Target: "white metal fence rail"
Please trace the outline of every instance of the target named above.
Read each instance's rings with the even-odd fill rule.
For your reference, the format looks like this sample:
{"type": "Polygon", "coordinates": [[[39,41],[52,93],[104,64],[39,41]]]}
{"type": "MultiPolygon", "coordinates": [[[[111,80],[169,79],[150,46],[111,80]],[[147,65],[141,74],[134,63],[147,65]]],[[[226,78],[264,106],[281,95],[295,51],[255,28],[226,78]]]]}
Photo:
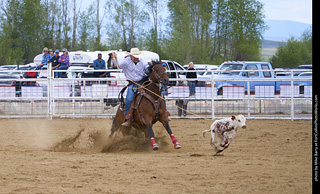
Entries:
{"type": "MultiPolygon", "coordinates": [[[[300,78],[293,76],[293,72],[291,69],[291,76],[287,78],[241,78],[236,79],[228,78],[221,79],[213,73],[218,71],[212,71],[212,76],[206,79],[196,78],[198,79],[173,78],[169,80],[173,85],[168,86],[168,92],[165,96],[167,108],[173,118],[205,118],[212,119],[234,114],[242,114],[251,119],[312,119],[312,78],[300,78]],[[190,89],[187,83],[189,81],[196,81],[195,94],[190,96],[190,89]],[[217,88],[217,83],[224,84],[222,88],[217,88]],[[305,82],[302,86],[299,82],[305,82]],[[180,111],[178,107],[185,110],[180,111]]],[[[58,71],[48,71],[48,78],[14,79],[0,79],[0,118],[41,117],[46,117],[51,119],[54,117],[68,117],[72,118],[81,117],[111,117],[115,115],[119,103],[118,98],[119,91],[123,88],[126,82],[124,78],[119,79],[121,73],[115,73],[113,78],[55,78],[53,73],[58,71]]],[[[77,73],[86,72],[78,69],[77,73]]],[[[247,70],[247,72],[256,72],[252,70],[247,70]]],[[[244,69],[240,72],[246,72],[244,69]]],[[[70,70],[66,72],[72,73],[70,70]]]]}

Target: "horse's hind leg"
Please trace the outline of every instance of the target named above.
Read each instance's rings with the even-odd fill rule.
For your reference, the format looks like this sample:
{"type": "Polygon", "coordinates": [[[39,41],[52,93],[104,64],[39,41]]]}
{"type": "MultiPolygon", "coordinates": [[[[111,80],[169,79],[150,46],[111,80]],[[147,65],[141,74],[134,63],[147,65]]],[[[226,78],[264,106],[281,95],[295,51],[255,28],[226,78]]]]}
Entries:
{"type": "Polygon", "coordinates": [[[120,128],[120,130],[124,137],[125,136],[126,136],[130,134],[130,131],[131,127],[129,127],[119,126],[116,121],[116,119],[114,119],[112,124],[111,131],[111,135],[110,133],[109,138],[112,138],[113,134],[120,128]]]}
{"type": "Polygon", "coordinates": [[[131,126],[130,128],[130,126],[126,127],[128,126],[120,126],[120,129],[123,135],[123,136],[127,136],[130,135],[131,126]]]}
{"type": "Polygon", "coordinates": [[[111,131],[111,135],[110,133],[109,138],[113,138],[112,137],[115,131],[116,132],[119,128],[119,127],[116,121],[116,119],[114,119],[112,124],[111,131]]]}

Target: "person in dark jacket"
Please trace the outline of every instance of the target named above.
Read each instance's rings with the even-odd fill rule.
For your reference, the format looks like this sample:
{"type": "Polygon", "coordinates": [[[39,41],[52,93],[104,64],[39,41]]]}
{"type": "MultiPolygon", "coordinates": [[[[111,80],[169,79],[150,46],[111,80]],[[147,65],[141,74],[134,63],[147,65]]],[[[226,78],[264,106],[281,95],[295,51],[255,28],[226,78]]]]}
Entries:
{"type": "Polygon", "coordinates": [[[57,48],[55,51],[55,55],[51,58],[52,66],[52,70],[54,70],[59,67],[59,63],[60,65],[59,60],[60,56],[59,55],[60,52],[57,48]]]}
{"type": "MultiPolygon", "coordinates": [[[[189,88],[190,92],[190,96],[196,95],[195,94],[195,82],[197,81],[188,81],[189,88]]],[[[186,77],[188,79],[196,79],[197,77],[197,72],[187,72],[186,77]]],[[[194,67],[194,66],[193,62],[190,62],[189,65],[188,70],[195,70],[194,67]]]]}

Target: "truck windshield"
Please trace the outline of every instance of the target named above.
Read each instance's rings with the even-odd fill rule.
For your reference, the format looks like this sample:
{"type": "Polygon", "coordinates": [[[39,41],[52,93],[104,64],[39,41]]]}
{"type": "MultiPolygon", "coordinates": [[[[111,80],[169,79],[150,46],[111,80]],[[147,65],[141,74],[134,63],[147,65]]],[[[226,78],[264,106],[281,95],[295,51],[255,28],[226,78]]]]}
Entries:
{"type": "MultiPolygon", "coordinates": [[[[243,66],[243,64],[223,64],[220,69],[221,70],[241,70],[243,66]]],[[[234,75],[238,75],[241,73],[239,72],[219,72],[219,74],[225,74],[234,75]]]]}

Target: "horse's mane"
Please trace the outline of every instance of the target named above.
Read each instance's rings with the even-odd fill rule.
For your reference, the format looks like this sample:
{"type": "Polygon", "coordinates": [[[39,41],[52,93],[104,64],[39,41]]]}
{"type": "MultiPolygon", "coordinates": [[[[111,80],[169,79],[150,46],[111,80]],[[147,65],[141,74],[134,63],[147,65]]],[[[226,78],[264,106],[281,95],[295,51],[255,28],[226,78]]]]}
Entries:
{"type": "Polygon", "coordinates": [[[148,68],[148,74],[152,73],[152,71],[153,69],[152,70],[153,66],[152,62],[154,62],[155,64],[156,65],[160,64],[161,59],[160,61],[156,59],[157,60],[153,60],[150,62],[148,62],[149,67],[148,68]]]}
{"type": "Polygon", "coordinates": [[[153,61],[156,65],[159,64],[160,64],[161,59],[160,61],[156,59],[157,60],[152,60],[152,62],[150,62],[148,62],[148,66],[149,65],[147,69],[147,71],[145,71],[146,76],[143,77],[142,81],[147,81],[149,79],[149,75],[152,73],[153,69],[153,64],[152,63],[153,61]]]}

